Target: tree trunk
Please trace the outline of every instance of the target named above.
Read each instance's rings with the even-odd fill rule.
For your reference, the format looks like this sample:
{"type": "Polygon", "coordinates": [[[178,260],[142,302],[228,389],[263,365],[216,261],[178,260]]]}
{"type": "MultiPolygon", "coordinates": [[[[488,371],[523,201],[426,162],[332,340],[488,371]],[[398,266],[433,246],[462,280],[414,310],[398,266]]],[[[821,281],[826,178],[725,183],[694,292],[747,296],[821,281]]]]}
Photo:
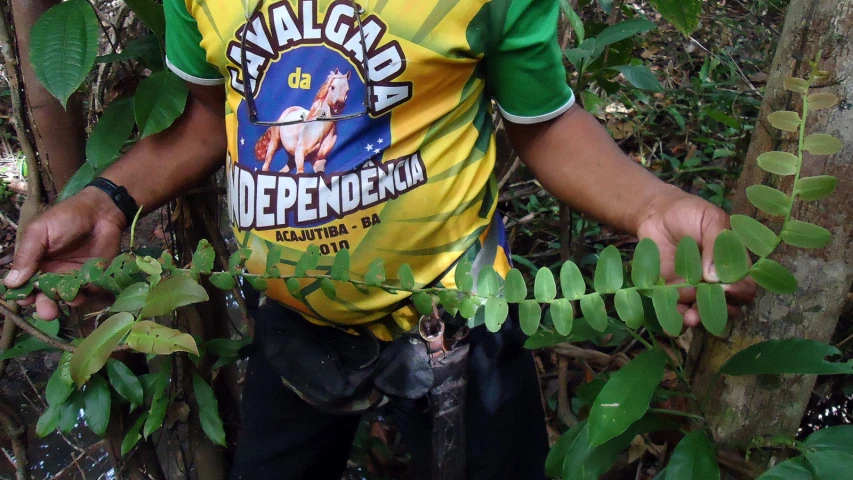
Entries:
{"type": "MultiPolygon", "coordinates": [[[[845,146],[842,152],[831,156],[805,155],[802,176],[833,175],[839,178],[838,192],[822,201],[796,203],[792,218],[822,225],[833,232],[833,242],[823,250],[806,250],[782,246],[774,257],[791,270],[799,281],[799,288],[794,296],[783,296],[761,291],[743,319],[731,322],[731,334],[723,339],[709,337],[704,343],[696,370],[695,383],[699,395],[709,392],[706,413],[716,439],[720,442],[742,444],[759,435],[791,435],[796,433],[815,382],[815,376],[784,375],[778,388],[765,385],[760,376],[718,377],[714,374],[732,354],[763,340],[801,337],[828,342],[836,327],[846,296],[853,282],[853,174],[853,109],[848,108],[853,99],[853,0],[792,0],[772,68],[756,131],[750,147],[745,168],[739,182],[733,211],[766,220],[746,201],[745,188],[754,184],[766,184],[791,192],[791,177],[780,178],[758,169],[756,158],[760,153],[772,150],[796,151],[796,136],[773,129],[765,120],[769,113],[779,110],[797,110],[801,108],[799,96],[785,90],[782,85],[786,77],[808,75],[811,60],[821,52],[820,68],[832,72],[831,80],[814,91],[834,93],[842,99],[839,105],[809,116],[808,133],[829,133],[839,138],[845,146]]],[[[774,219],[765,223],[777,232],[781,222],[774,219]]]]}

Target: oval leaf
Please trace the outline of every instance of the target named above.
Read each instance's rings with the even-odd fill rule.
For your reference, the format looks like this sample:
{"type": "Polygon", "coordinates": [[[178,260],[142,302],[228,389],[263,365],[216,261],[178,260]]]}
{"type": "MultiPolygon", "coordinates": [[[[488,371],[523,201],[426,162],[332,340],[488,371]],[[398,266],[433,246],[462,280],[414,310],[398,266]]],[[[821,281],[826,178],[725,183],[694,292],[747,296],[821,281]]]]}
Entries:
{"type": "Polygon", "coordinates": [[[107,372],[110,383],[115,390],[126,400],[131,403],[131,412],[135,407],[143,404],[143,389],[139,380],[125,364],[117,360],[111,359],[107,363],[107,372]]]}
{"type": "Polygon", "coordinates": [[[757,284],[771,292],[781,294],[791,294],[796,291],[798,284],[797,280],[789,270],[780,264],[773,260],[767,259],[762,259],[753,266],[750,272],[751,277],[755,280],[757,284]]]}
{"type": "Polygon", "coordinates": [[[784,131],[793,132],[799,131],[802,121],[799,114],[797,112],[789,111],[778,111],[770,114],[767,118],[773,127],[784,131]]]}
{"type": "Polygon", "coordinates": [[[535,334],[539,328],[541,320],[541,308],[538,302],[534,300],[525,300],[519,304],[519,313],[520,325],[523,333],[529,336],[531,336],[535,334]]]}
{"type": "Polygon", "coordinates": [[[189,277],[181,276],[168,278],[156,286],[149,292],[146,305],[142,310],[140,314],[143,318],[154,317],[169,314],[177,308],[191,304],[203,302],[209,299],[208,295],[204,288],[197,282],[189,277]]]}
{"type": "Polygon", "coordinates": [[[748,199],[754,206],[768,215],[777,216],[783,216],[788,214],[791,204],[791,199],[784,193],[774,188],[763,185],[753,185],[746,188],[746,194],[748,199]]]}
{"type": "Polygon", "coordinates": [[[133,132],[134,125],[133,102],[130,98],[115,100],[107,107],[95,126],[86,144],[86,160],[97,170],[102,170],[111,165],[118,156],[122,147],[128,140],[133,132]]]}
{"type": "Polygon", "coordinates": [[[625,322],[627,326],[633,329],[639,328],[644,323],[644,312],[641,298],[639,294],[636,290],[621,290],[616,292],[614,300],[617,313],[621,320],[625,322]]]}
{"type": "Polygon", "coordinates": [[[228,272],[214,272],[209,278],[211,284],[217,288],[224,290],[230,290],[236,286],[236,282],[233,276],[228,272]]]}
{"type": "Polygon", "coordinates": [[[691,237],[687,236],[682,238],[677,245],[675,260],[675,271],[678,276],[684,278],[689,284],[696,285],[702,280],[703,274],[703,270],[700,252],[697,242],[691,237]]]}
{"type": "Polygon", "coordinates": [[[534,293],[535,299],[541,303],[547,303],[553,301],[556,297],[556,283],[552,272],[546,266],[539,269],[535,278],[534,287],[534,293]]]}
{"type": "Polygon", "coordinates": [[[836,190],[838,183],[837,177],[826,175],[801,178],[795,183],[795,194],[800,198],[808,201],[821,199],[830,195],[836,190]]]}
{"type": "Polygon", "coordinates": [[[455,282],[458,289],[465,293],[470,293],[473,289],[474,280],[472,273],[472,263],[466,258],[462,258],[457,264],[455,270],[455,282]]]}
{"type": "Polygon", "coordinates": [[[69,0],[52,7],[40,16],[30,32],[30,59],[35,74],[47,90],[65,107],[68,99],[83,83],[95,63],[98,50],[99,32],[99,21],[93,9],[86,0],[69,0]]]}
{"type": "Polygon", "coordinates": [[[221,446],[226,446],[224,429],[222,420],[219,414],[218,403],[213,390],[207,382],[198,375],[193,372],[193,390],[198,408],[198,413],[201,426],[207,437],[214,443],[221,446]]]}
{"type": "Polygon", "coordinates": [[[831,93],[814,93],[807,96],[809,110],[819,110],[833,107],[838,104],[839,98],[835,95],[831,93]]]}
{"type": "Polygon", "coordinates": [[[479,309],[479,305],[475,304],[470,298],[466,297],[460,302],[459,309],[459,315],[466,319],[471,319],[475,317],[478,309],[479,309]]]}
{"type": "Polygon", "coordinates": [[[617,248],[611,245],[605,248],[600,255],[596,266],[594,278],[594,287],[597,293],[613,293],[621,289],[624,281],[623,276],[623,270],[621,254],[617,248]]]}
{"type": "Polygon", "coordinates": [[[791,220],[784,227],[780,235],[782,240],[789,245],[801,248],[825,248],[831,241],[831,232],[823,227],[809,223],[796,220],[791,220]]]}
{"type": "Polygon", "coordinates": [[[497,295],[499,291],[499,282],[497,274],[492,265],[485,265],[480,271],[478,275],[477,294],[484,297],[497,295]]]}
{"type": "Polygon", "coordinates": [[[142,138],[158,133],[168,128],[184,111],[188,94],[188,88],[183,80],[170,71],[161,71],[153,74],[142,81],[136,91],[134,99],[134,113],[142,138]]]}
{"type": "Polygon", "coordinates": [[[419,314],[424,315],[433,315],[433,302],[432,297],[428,294],[423,292],[419,292],[412,296],[413,303],[415,306],[419,314]]]}
{"type": "Polygon", "coordinates": [[[383,259],[377,258],[372,261],[368,266],[368,270],[365,276],[365,282],[370,286],[378,287],[384,283],[386,279],[386,276],[383,259]]]}
{"type": "Polygon", "coordinates": [[[348,282],[350,278],[350,253],[348,249],[341,249],[336,255],[330,273],[332,279],[339,281],[348,282]]]}
{"type": "Polygon", "coordinates": [[[842,150],[843,146],[842,142],[838,139],[831,135],[818,133],[820,134],[813,134],[805,137],[803,145],[803,150],[807,151],[815,155],[832,155],[842,150]]]}
{"type": "Polygon", "coordinates": [[[805,80],[800,78],[790,77],[783,81],[784,88],[790,91],[797,93],[803,94],[807,93],[809,88],[809,83],[805,80]]]}
{"type": "Polygon", "coordinates": [[[142,309],[145,305],[150,289],[150,285],[145,282],[138,282],[124,289],[120,295],[116,299],[115,303],[110,307],[110,311],[117,312],[133,312],[142,309]]]}
{"type": "Polygon", "coordinates": [[[519,270],[513,268],[508,273],[505,279],[504,290],[504,295],[508,303],[519,303],[526,299],[527,293],[527,287],[523,276],[519,270]]]}
{"type": "Polygon", "coordinates": [[[749,271],[749,258],[746,250],[738,235],[732,231],[728,230],[723,230],[715,240],[713,260],[719,279],[724,283],[735,283],[745,277],[749,271]]]}
{"type": "Polygon", "coordinates": [[[135,318],[128,313],[123,312],[111,316],[105,321],[80,343],[70,362],[70,372],[72,378],[78,386],[82,386],[89,378],[93,374],[102,368],[116,347],[131,328],[135,318]]]}
{"type": "Polygon", "coordinates": [[[331,300],[335,300],[337,296],[336,289],[334,283],[330,280],[326,278],[321,278],[319,281],[320,287],[323,293],[331,300]]]}
{"type": "Polygon", "coordinates": [[[172,367],[171,362],[166,362],[165,366],[155,374],[151,387],[153,391],[151,405],[144,425],[143,432],[144,437],[147,438],[162,426],[171,397],[169,389],[169,383],[171,379],[172,367]]]}
{"type": "Polygon", "coordinates": [[[656,243],[648,237],[640,241],[635,250],[632,265],[632,281],[635,287],[645,289],[653,287],[660,277],[660,252],[656,243]]]}
{"type": "Polygon", "coordinates": [[[586,284],[582,275],[577,265],[571,261],[567,261],[562,265],[560,273],[561,289],[564,297],[570,300],[576,300],[581,298],[586,292],[586,284]]]}
{"type": "Polygon", "coordinates": [[[491,297],[486,301],[485,308],[485,323],[488,330],[492,332],[498,332],[505,321],[509,313],[507,302],[503,298],[495,297],[491,297]]]}
{"type": "Polygon", "coordinates": [[[748,216],[742,215],[732,215],[730,220],[732,229],[740,238],[744,245],[751,251],[759,256],[765,256],[770,254],[775,248],[779,241],[777,235],[770,229],[756,220],[748,216]]]}
{"type": "Polygon", "coordinates": [[[703,429],[691,432],[678,443],[666,468],[665,480],[683,480],[687,479],[720,480],[720,472],[713,445],[706,435],[703,429]]]}
{"type": "Polygon", "coordinates": [[[783,176],[793,175],[797,173],[799,162],[798,157],[788,152],[772,151],[759,155],[757,160],[760,168],[768,172],[783,176]]]}
{"type": "Polygon", "coordinates": [[[181,351],[189,352],[195,355],[199,355],[196,343],[193,337],[187,333],[183,333],[178,330],[161,325],[151,321],[140,321],[133,326],[125,342],[128,346],[137,351],[143,353],[151,353],[161,355],[165,355],[176,352],[181,351]]]}
{"type": "Polygon", "coordinates": [[[121,455],[124,456],[132,450],[142,437],[140,431],[148,416],[148,412],[144,413],[138,418],[127,432],[121,444],[121,455]]]}
{"type": "Polygon", "coordinates": [[[607,329],[608,317],[603,299],[600,294],[594,293],[581,298],[580,303],[581,310],[584,318],[591,327],[598,332],[602,332],[607,329]]]}
{"type": "Polygon", "coordinates": [[[721,374],[733,376],[746,375],[775,374],[812,374],[816,375],[833,374],[853,374],[853,359],[846,362],[831,362],[826,360],[827,357],[841,355],[840,350],[832,345],[814,340],[802,339],[788,339],[786,340],[769,340],[751,346],[733,355],[720,369],[721,374]]]}
{"type": "Polygon", "coordinates": [[[402,264],[398,270],[398,278],[402,289],[409,290],[415,288],[415,281],[413,272],[411,268],[408,264],[402,264]]]}
{"type": "Polygon", "coordinates": [[[721,285],[703,283],[697,286],[696,293],[698,308],[700,319],[707,331],[716,336],[722,336],[728,319],[728,309],[724,291],[721,285]]]}
{"type": "Polygon", "coordinates": [[[574,310],[570,301],[566,299],[560,299],[553,302],[550,307],[551,317],[556,330],[560,335],[567,336],[570,334],[573,326],[574,310]]]}
{"type": "Polygon", "coordinates": [[[110,390],[105,380],[100,376],[96,374],[85,387],[83,399],[84,407],[84,417],[88,426],[97,436],[102,437],[106,431],[109,422],[111,402],[110,390]]]}
{"type": "Polygon", "coordinates": [[[683,318],[676,308],[679,296],[678,290],[673,287],[655,288],[652,297],[653,305],[659,322],[666,333],[672,336],[677,336],[681,334],[683,323],[683,318]]]}
{"type": "Polygon", "coordinates": [[[590,412],[588,421],[589,429],[589,447],[593,448],[604,443],[626,431],[630,425],[641,418],[647,411],[653,394],[663,376],[666,362],[666,354],[659,350],[649,350],[642,353],[611,376],[596,398],[590,412]]]}

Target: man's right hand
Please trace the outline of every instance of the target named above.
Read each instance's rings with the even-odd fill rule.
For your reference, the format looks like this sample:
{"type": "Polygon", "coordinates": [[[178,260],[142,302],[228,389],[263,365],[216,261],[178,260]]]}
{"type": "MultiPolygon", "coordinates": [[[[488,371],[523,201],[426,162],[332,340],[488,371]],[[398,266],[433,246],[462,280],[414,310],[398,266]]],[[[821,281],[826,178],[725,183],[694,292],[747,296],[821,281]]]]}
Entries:
{"type": "MultiPolygon", "coordinates": [[[[3,281],[8,288],[16,288],[24,284],[37,272],[51,272],[60,273],[78,269],[90,258],[103,258],[110,260],[119,253],[122,233],[126,225],[125,217],[104,192],[89,186],[78,194],[48,209],[27,225],[16,249],[11,271],[3,281]]],[[[60,314],[56,303],[43,294],[38,293],[19,303],[23,305],[35,304],[39,317],[46,320],[52,320],[60,314]]],[[[78,296],[71,305],[82,303],[82,297],[78,296]]]]}

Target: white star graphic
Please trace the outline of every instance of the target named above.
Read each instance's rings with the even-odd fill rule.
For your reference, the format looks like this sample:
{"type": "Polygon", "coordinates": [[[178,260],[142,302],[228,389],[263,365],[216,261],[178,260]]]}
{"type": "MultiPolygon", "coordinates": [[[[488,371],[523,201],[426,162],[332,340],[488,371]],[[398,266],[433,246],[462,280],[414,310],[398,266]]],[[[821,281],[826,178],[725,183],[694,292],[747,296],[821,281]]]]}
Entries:
{"type": "Polygon", "coordinates": [[[245,144],[245,138],[241,138],[240,140],[241,146],[244,146],[245,144]]]}
{"type": "Polygon", "coordinates": [[[377,141],[378,144],[380,144],[384,143],[384,139],[380,138],[377,141]]]}
{"type": "Polygon", "coordinates": [[[371,151],[373,149],[373,145],[371,144],[367,144],[366,147],[365,147],[367,151],[371,151]]]}
{"type": "Polygon", "coordinates": [[[375,154],[379,154],[381,151],[381,150],[377,148],[378,149],[374,149],[373,151],[375,154]]]}

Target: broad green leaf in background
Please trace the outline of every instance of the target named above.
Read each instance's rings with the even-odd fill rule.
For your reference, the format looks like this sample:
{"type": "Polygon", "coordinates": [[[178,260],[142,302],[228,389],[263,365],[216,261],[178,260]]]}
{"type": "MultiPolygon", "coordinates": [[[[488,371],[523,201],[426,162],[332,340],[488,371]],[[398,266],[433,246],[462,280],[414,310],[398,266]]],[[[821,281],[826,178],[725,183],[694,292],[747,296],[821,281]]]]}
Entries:
{"type": "Polygon", "coordinates": [[[415,286],[415,280],[413,272],[410,266],[404,263],[399,267],[398,272],[398,277],[400,284],[401,288],[406,289],[413,289],[415,286]]]}
{"type": "Polygon", "coordinates": [[[666,333],[672,336],[680,336],[683,325],[683,318],[676,308],[679,296],[678,290],[674,287],[656,288],[652,295],[652,299],[657,318],[666,333]]]}
{"type": "Polygon", "coordinates": [[[607,327],[608,319],[605,305],[603,299],[600,294],[594,293],[581,298],[580,303],[581,310],[586,320],[593,329],[599,332],[603,332],[607,327]]]}
{"type": "Polygon", "coordinates": [[[702,281],[703,275],[703,270],[700,252],[697,242],[691,237],[687,236],[682,238],[677,245],[675,260],[675,271],[678,276],[683,278],[692,285],[696,285],[702,281]]]}
{"type": "Polygon", "coordinates": [[[493,266],[489,265],[485,265],[480,271],[478,275],[477,290],[477,294],[484,297],[489,296],[497,295],[500,289],[498,275],[493,266]]]}
{"type": "Polygon", "coordinates": [[[811,466],[817,480],[837,480],[850,478],[851,471],[853,471],[853,455],[849,452],[829,451],[823,450],[811,452],[809,451],[804,452],[804,456],[811,466]]]}
{"type": "Polygon", "coordinates": [[[585,37],[585,29],[584,24],[580,16],[576,13],[567,0],[560,0],[560,6],[577,38],[577,42],[578,44],[584,41],[585,37]]]}
{"type": "Polygon", "coordinates": [[[166,29],[165,15],[163,5],[150,0],[124,0],[127,5],[139,18],[145,26],[149,28],[152,32],[160,38],[164,38],[166,29]]]}
{"type": "Polygon", "coordinates": [[[526,299],[527,293],[527,287],[523,276],[519,270],[513,268],[508,273],[505,279],[504,290],[506,301],[510,303],[519,303],[526,299]]]}
{"type": "Polygon", "coordinates": [[[750,269],[750,276],[755,280],[757,284],[771,292],[779,294],[791,294],[795,292],[798,285],[798,281],[788,269],[772,259],[761,259],[750,269]]]}
{"type": "Polygon", "coordinates": [[[148,34],[140,37],[134,38],[127,42],[120,53],[112,53],[96,57],[96,63],[103,63],[118,62],[132,59],[136,59],[144,66],[154,72],[160,71],[165,68],[163,54],[160,42],[156,35],[148,34]]]}
{"type": "Polygon", "coordinates": [[[739,237],[735,232],[728,230],[724,230],[718,236],[715,241],[714,248],[713,260],[719,279],[724,283],[734,283],[744,278],[749,273],[749,260],[747,252],[742,242],[739,237]]]}
{"type": "Polygon", "coordinates": [[[843,146],[841,141],[831,135],[819,133],[809,135],[804,139],[803,150],[815,155],[832,155],[842,150],[843,146]]]}
{"type": "Polygon", "coordinates": [[[149,292],[146,305],[140,313],[141,317],[147,318],[165,315],[169,314],[177,308],[196,303],[207,301],[209,298],[207,293],[203,287],[196,281],[188,277],[182,276],[171,277],[163,281],[156,286],[149,292]]]}
{"type": "Polygon", "coordinates": [[[80,414],[84,407],[83,405],[82,398],[83,392],[79,390],[75,390],[72,394],[59,408],[59,421],[58,426],[60,431],[66,435],[70,433],[77,425],[80,414]]]}
{"type": "Polygon", "coordinates": [[[771,254],[779,242],[777,235],[770,229],[751,217],[744,215],[732,215],[730,219],[732,229],[738,236],[746,247],[758,256],[765,256],[771,254]]]}
{"type": "MultiPolygon", "coordinates": [[[[54,350],[55,348],[37,339],[26,334],[22,334],[12,347],[0,353],[0,361],[18,357],[37,351],[48,350],[54,350]]],[[[31,323],[39,330],[52,337],[56,337],[59,331],[59,322],[55,321],[48,322],[43,320],[38,319],[31,323]]]]}
{"type": "Polygon", "coordinates": [[[832,450],[850,453],[853,448],[853,425],[840,425],[838,426],[824,427],[808,436],[803,443],[809,447],[818,450],[832,450]]]}
{"type": "Polygon", "coordinates": [[[129,98],[123,98],[112,102],[105,110],[93,129],[86,145],[86,153],[87,163],[91,164],[95,170],[100,171],[111,165],[119,154],[122,147],[132,134],[135,123],[133,105],[133,100],[129,98]]]}
{"type": "Polygon", "coordinates": [[[662,92],[663,88],[654,72],[648,67],[644,65],[624,65],[613,67],[609,69],[619,71],[631,85],[637,88],[654,92],[662,92]]]}
{"type": "Polygon", "coordinates": [[[535,334],[539,328],[541,320],[541,308],[538,302],[534,300],[524,300],[519,305],[519,316],[521,331],[530,337],[535,334]]]}
{"type": "Polygon", "coordinates": [[[791,206],[791,199],[784,193],[774,188],[763,185],[753,185],[746,188],[746,196],[752,204],[760,210],[769,215],[778,216],[782,216],[787,214],[791,206]]]}
{"type": "Polygon", "coordinates": [[[576,300],[581,298],[586,292],[586,284],[582,275],[577,265],[571,261],[566,261],[561,268],[560,275],[561,289],[564,297],[570,300],[576,300]]]}
{"type": "Polygon", "coordinates": [[[772,151],[759,155],[757,159],[759,167],[768,172],[783,176],[795,175],[798,169],[799,161],[798,157],[788,152],[772,151]]]}
{"type": "Polygon", "coordinates": [[[641,18],[634,18],[617,23],[602,30],[596,37],[596,46],[597,50],[602,51],[607,46],[631,37],[637,34],[646,32],[656,28],[656,24],[648,20],[641,18]]]}
{"type": "Polygon", "coordinates": [[[639,328],[643,323],[645,317],[641,298],[639,294],[636,290],[621,290],[615,293],[614,301],[617,313],[621,319],[625,322],[627,326],[633,329],[639,328]]]}
{"type": "Polygon", "coordinates": [[[331,270],[330,275],[332,279],[345,282],[349,281],[350,275],[349,273],[350,269],[350,253],[348,249],[341,249],[336,255],[331,270]]]}
{"type": "Polygon", "coordinates": [[[221,446],[226,446],[224,429],[222,420],[219,414],[218,405],[214,392],[208,383],[198,375],[193,372],[193,389],[197,405],[199,409],[198,413],[200,422],[205,435],[214,443],[221,446]]]}
{"type": "Polygon", "coordinates": [[[831,93],[814,93],[807,96],[808,102],[809,110],[819,110],[833,107],[838,104],[839,98],[835,95],[831,93]]]}
{"type": "Polygon", "coordinates": [[[564,433],[551,448],[546,459],[545,470],[546,475],[550,478],[562,478],[564,465],[568,453],[575,442],[580,440],[585,448],[588,442],[587,433],[587,421],[585,419],[564,433]],[[585,438],[579,439],[581,432],[585,438]]]}
{"type": "Polygon", "coordinates": [[[757,480],[816,480],[809,464],[804,457],[797,457],[780,463],[762,474],[757,480]]]}
{"type": "Polygon", "coordinates": [[[613,293],[621,289],[624,281],[622,259],[619,250],[611,244],[602,251],[597,262],[594,277],[594,287],[597,293],[613,293]]]}
{"type": "Polygon", "coordinates": [[[709,332],[716,336],[722,336],[728,319],[728,310],[724,291],[721,285],[704,283],[697,286],[696,293],[698,310],[701,322],[709,332]]]}
{"type": "Polygon", "coordinates": [[[36,434],[39,438],[43,438],[57,429],[58,427],[61,408],[58,406],[51,406],[45,410],[43,414],[38,419],[36,427],[36,434]]]}
{"type": "Polygon", "coordinates": [[[492,332],[499,332],[509,313],[508,305],[505,299],[498,297],[491,297],[486,301],[485,308],[485,323],[488,330],[492,332]]]}
{"type": "Polygon", "coordinates": [[[60,365],[54,370],[47,383],[45,391],[45,399],[49,406],[56,407],[60,405],[70,396],[74,389],[73,383],[63,376],[62,365],[60,365]]]}
{"type": "Polygon", "coordinates": [[[98,50],[99,30],[99,21],[95,12],[86,0],[70,0],[58,4],[41,15],[31,30],[30,39],[30,57],[35,75],[52,95],[58,99],[65,109],[69,97],[82,85],[94,65],[98,50]]]}
{"type": "Polygon", "coordinates": [[[131,411],[137,407],[143,404],[143,389],[139,380],[127,366],[120,361],[111,358],[107,363],[107,372],[110,383],[115,391],[131,404],[131,411]]]}
{"type": "Polygon", "coordinates": [[[70,375],[78,386],[82,386],[90,376],[101,369],[114,350],[133,325],[134,318],[130,313],[123,312],[111,316],[106,320],[78,345],[77,351],[73,356],[70,363],[70,375]]]}
{"type": "Polygon", "coordinates": [[[180,351],[189,352],[198,355],[198,349],[194,338],[190,335],[154,322],[145,320],[133,325],[125,341],[127,345],[138,352],[165,355],[180,351]]]}
{"type": "Polygon", "coordinates": [[[692,432],[687,435],[678,443],[666,468],[665,480],[683,480],[687,479],[720,480],[720,471],[716,459],[716,453],[713,446],[704,431],[700,429],[692,432]]]}
{"type": "Polygon", "coordinates": [[[746,375],[773,374],[853,374],[853,360],[841,363],[827,361],[825,357],[840,355],[841,351],[834,346],[814,340],[802,339],[788,339],[786,340],[768,340],[749,347],[733,355],[720,369],[721,374],[733,376],[746,375]]]}
{"type": "Polygon", "coordinates": [[[823,227],[813,224],[796,220],[791,220],[785,224],[785,226],[780,234],[782,240],[789,245],[801,248],[825,248],[831,241],[831,232],[823,227]]]}
{"type": "Polygon", "coordinates": [[[648,0],[666,20],[670,22],[684,35],[690,35],[698,26],[703,4],[702,0],[648,0]]]}
{"type": "Polygon", "coordinates": [[[102,437],[106,431],[109,422],[111,403],[110,389],[105,380],[99,375],[94,375],[85,387],[83,399],[84,407],[84,417],[88,426],[97,436],[102,437]]]}
{"type": "Polygon", "coordinates": [[[155,374],[152,386],[153,393],[152,397],[151,406],[148,413],[148,417],[144,423],[143,434],[146,439],[162,426],[170,400],[170,394],[169,383],[171,378],[172,368],[171,362],[164,362],[159,371],[155,374]]]}
{"type": "Polygon", "coordinates": [[[634,286],[643,289],[652,288],[660,277],[660,252],[656,243],[648,237],[639,242],[635,250],[632,265],[631,277],[634,286]]]}
{"type": "Polygon", "coordinates": [[[588,423],[590,432],[589,447],[594,448],[621,434],[632,424],[643,416],[649,408],[649,404],[656,388],[663,376],[666,362],[666,354],[659,350],[646,350],[611,376],[597,397],[591,409],[588,423]]]}
{"type": "Polygon", "coordinates": [[[78,193],[90,183],[100,172],[94,168],[91,163],[86,162],[72,176],[63,188],[57,198],[57,202],[62,201],[78,193]]]}
{"type": "Polygon", "coordinates": [[[574,312],[573,306],[569,300],[565,299],[558,299],[553,302],[550,307],[551,318],[558,333],[566,336],[570,334],[573,326],[574,312]]]}
{"type": "Polygon", "coordinates": [[[826,175],[801,178],[795,183],[795,194],[801,199],[809,201],[822,199],[832,194],[836,190],[838,183],[837,177],[826,175]]]}
{"type": "Polygon", "coordinates": [[[799,114],[797,112],[789,111],[778,111],[770,114],[767,118],[773,127],[784,131],[793,132],[798,132],[802,122],[799,114]]]}
{"type": "Polygon", "coordinates": [[[552,272],[547,267],[543,267],[538,270],[534,283],[534,296],[536,300],[542,303],[550,302],[556,298],[556,283],[552,272]]]}
{"type": "Polygon", "coordinates": [[[470,293],[473,289],[474,281],[472,273],[472,263],[466,258],[464,258],[458,262],[455,269],[455,282],[458,289],[465,293],[470,293]]]}
{"type": "Polygon", "coordinates": [[[113,312],[131,312],[140,310],[146,305],[146,301],[150,290],[150,285],[145,282],[138,282],[126,288],[116,299],[114,303],[109,310],[113,312]]]}
{"type": "Polygon", "coordinates": [[[137,89],[134,99],[134,111],[136,122],[141,133],[140,139],[162,131],[169,127],[184,111],[188,94],[188,88],[183,80],[170,71],[161,71],[153,74],[142,81],[137,89]]]}
{"type": "Polygon", "coordinates": [[[121,455],[124,456],[132,450],[142,437],[140,431],[144,423],[147,421],[148,413],[144,411],[137,419],[127,432],[121,444],[121,455]]]}

